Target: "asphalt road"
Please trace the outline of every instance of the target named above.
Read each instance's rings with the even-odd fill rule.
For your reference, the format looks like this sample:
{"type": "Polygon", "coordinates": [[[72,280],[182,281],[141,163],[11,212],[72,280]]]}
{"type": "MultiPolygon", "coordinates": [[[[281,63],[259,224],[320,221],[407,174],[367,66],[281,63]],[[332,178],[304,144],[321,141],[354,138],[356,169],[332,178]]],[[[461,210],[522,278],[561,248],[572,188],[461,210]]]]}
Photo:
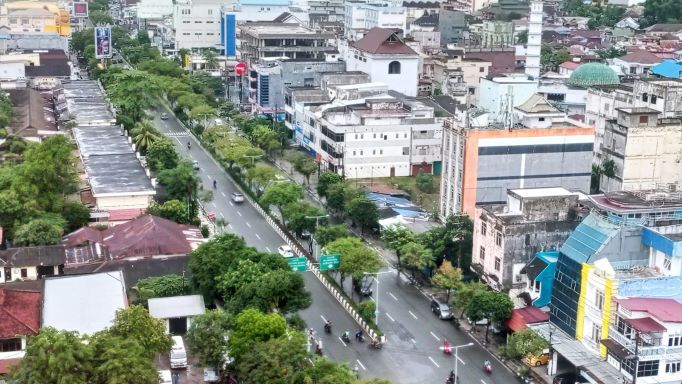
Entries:
{"type": "MultiPolygon", "coordinates": [[[[379,275],[381,288],[378,293],[375,284],[373,301],[379,299],[379,325],[386,335],[387,342],[383,349],[379,351],[368,348],[367,343],[352,342],[346,345],[339,336],[347,328],[353,335],[359,327],[328,292],[312,273],[304,273],[305,283],[312,296],[312,306],[299,313],[309,326],[315,329],[317,339],[322,340],[325,355],[336,361],[348,363],[350,367],[357,366],[360,378],[385,378],[396,384],[444,383],[449,372],[454,369],[454,356],[447,356],[439,349],[446,339],[453,345],[465,344],[473,341],[467,334],[454,328],[451,322],[438,320],[431,312],[428,298],[397,275],[394,269],[386,269],[388,273],[379,275]],[[333,323],[332,334],[324,334],[322,322],[327,318],[333,323]]],[[[199,144],[178,122],[170,112],[166,110],[170,119],[161,120],[158,112],[154,120],[156,127],[174,141],[181,156],[198,161],[200,169],[198,174],[205,188],[212,188],[213,179],[217,181],[214,200],[205,206],[206,212],[215,214],[228,222],[228,231],[244,238],[247,243],[262,251],[275,252],[284,242],[259,213],[247,202],[235,205],[229,198],[231,193],[238,190],[223,170],[199,144]],[[187,141],[191,142],[191,150],[187,148],[187,141]]],[[[459,376],[462,384],[509,384],[518,382],[514,375],[496,361],[478,344],[459,350],[459,376]],[[482,362],[487,359],[493,361],[493,374],[483,373],[482,362]]]]}

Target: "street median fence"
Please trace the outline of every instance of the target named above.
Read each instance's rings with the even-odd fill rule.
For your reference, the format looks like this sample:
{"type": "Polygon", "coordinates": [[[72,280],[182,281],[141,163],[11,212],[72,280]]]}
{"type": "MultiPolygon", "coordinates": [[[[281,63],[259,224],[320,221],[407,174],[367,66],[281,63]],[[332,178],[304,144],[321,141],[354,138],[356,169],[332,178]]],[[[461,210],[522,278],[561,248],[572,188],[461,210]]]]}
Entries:
{"type": "MultiPolygon", "coordinates": [[[[299,254],[307,257],[307,269],[315,275],[322,284],[361,328],[372,338],[383,335],[371,320],[366,320],[360,315],[354,302],[338,289],[335,282],[329,277],[320,271],[315,262],[313,255],[302,247],[296,238],[275,218],[263,207],[260,205],[255,194],[244,181],[241,175],[236,169],[225,166],[222,162],[218,160],[219,163],[252,206],[261,214],[272,228],[284,239],[287,244],[299,254]]],[[[211,153],[215,159],[216,155],[211,145],[205,145],[203,139],[195,136],[200,144],[211,153]]]]}

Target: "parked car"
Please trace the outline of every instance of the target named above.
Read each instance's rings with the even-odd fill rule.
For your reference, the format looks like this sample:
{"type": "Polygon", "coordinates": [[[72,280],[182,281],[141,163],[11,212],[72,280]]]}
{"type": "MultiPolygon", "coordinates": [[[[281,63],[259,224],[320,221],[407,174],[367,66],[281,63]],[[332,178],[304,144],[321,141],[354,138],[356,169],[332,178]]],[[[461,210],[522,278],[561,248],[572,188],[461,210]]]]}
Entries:
{"type": "Polygon", "coordinates": [[[553,384],[571,384],[588,383],[588,381],[579,374],[572,372],[563,373],[558,375],[554,377],[553,384]]]}
{"type": "Polygon", "coordinates": [[[282,246],[278,247],[278,253],[282,256],[286,258],[290,258],[295,256],[295,255],[292,249],[289,245],[280,245],[282,246]]]}
{"type": "Polygon", "coordinates": [[[529,355],[525,358],[525,361],[528,365],[536,367],[543,365],[548,364],[550,357],[548,353],[543,353],[538,356],[532,355],[533,354],[529,355]]]}
{"type": "Polygon", "coordinates": [[[159,374],[160,384],[172,384],[172,378],[171,371],[169,370],[159,370],[158,372],[159,374]]]}
{"type": "Polygon", "coordinates": [[[163,120],[167,120],[168,118],[168,114],[164,112],[162,114],[161,112],[160,118],[163,120]]]}
{"type": "Polygon", "coordinates": [[[173,345],[170,352],[170,368],[187,368],[187,356],[183,340],[181,336],[173,336],[172,339],[173,345]]]}
{"type": "Polygon", "coordinates": [[[448,304],[443,301],[439,299],[434,297],[431,301],[431,311],[439,317],[440,319],[444,320],[453,319],[453,314],[448,304]]]}
{"type": "Polygon", "coordinates": [[[242,193],[237,192],[233,192],[232,194],[231,192],[231,200],[235,203],[243,203],[244,201],[244,197],[242,193]]]}

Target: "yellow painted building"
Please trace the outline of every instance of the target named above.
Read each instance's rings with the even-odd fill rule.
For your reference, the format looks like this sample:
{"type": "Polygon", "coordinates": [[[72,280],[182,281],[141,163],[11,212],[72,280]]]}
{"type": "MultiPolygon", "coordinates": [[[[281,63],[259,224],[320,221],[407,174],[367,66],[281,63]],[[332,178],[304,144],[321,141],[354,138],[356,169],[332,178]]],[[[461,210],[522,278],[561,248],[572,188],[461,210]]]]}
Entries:
{"type": "Polygon", "coordinates": [[[69,11],[54,2],[24,1],[18,1],[1,4],[0,8],[0,25],[8,26],[12,32],[38,32],[57,33],[62,36],[70,36],[71,32],[70,19],[69,11]]]}

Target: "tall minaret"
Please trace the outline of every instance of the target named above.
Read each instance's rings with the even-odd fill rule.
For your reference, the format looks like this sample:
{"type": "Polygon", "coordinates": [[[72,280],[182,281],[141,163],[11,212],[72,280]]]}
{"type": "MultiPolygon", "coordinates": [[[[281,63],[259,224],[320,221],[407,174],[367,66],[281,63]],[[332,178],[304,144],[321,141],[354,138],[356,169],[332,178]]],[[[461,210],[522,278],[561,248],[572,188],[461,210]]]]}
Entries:
{"type": "Polygon", "coordinates": [[[525,72],[528,75],[536,79],[540,78],[541,43],[542,35],[543,4],[541,0],[531,0],[530,5],[530,10],[528,31],[526,57],[525,72]]]}

